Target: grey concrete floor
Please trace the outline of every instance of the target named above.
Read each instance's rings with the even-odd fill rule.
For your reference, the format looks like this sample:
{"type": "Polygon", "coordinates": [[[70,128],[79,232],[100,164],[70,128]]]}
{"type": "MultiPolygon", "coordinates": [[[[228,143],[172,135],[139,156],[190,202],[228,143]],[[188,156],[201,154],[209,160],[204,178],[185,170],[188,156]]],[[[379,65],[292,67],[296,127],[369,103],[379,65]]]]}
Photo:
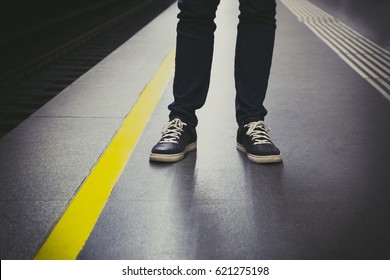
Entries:
{"type": "MultiPolygon", "coordinates": [[[[235,139],[233,59],[238,8],[236,1],[222,1],[218,11],[215,53],[210,91],[206,105],[199,112],[198,149],[176,164],[155,164],[148,161],[149,150],[157,141],[168,114],[167,106],[171,101],[171,83],[164,94],[106,205],[90,237],[79,255],[78,259],[388,259],[390,244],[390,175],[388,162],[390,137],[390,103],[347,65],[303,24],[282,4],[278,4],[278,26],[274,58],[266,104],[269,114],[266,120],[271,128],[271,137],[282,151],[284,163],[273,165],[256,165],[235,149],[235,139]]],[[[0,141],[1,191],[1,258],[30,258],[60,214],[68,201],[101,153],[136,97],[174,43],[176,7],[172,7],[150,25],[91,72],[0,141]],[[128,93],[112,80],[122,70],[119,81],[127,83],[128,93]],[[116,98],[106,100],[105,89],[115,91],[116,98]],[[131,70],[126,55],[139,62],[131,70]],[[92,79],[98,73],[99,83],[95,90],[92,79]],[[132,82],[126,80],[124,71],[133,75],[132,82]],[[144,57],[150,58],[150,62],[142,64],[144,57]],[[107,87],[102,79],[111,80],[107,87]],[[161,43],[152,45],[157,39],[161,43]]]]}

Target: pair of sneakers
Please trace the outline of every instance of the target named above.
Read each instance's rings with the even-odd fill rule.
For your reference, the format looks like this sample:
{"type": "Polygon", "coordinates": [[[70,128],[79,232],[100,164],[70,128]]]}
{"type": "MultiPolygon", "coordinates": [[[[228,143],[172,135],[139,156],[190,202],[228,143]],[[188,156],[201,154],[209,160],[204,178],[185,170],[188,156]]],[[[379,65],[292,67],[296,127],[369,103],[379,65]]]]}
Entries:
{"type": "MultiPolygon", "coordinates": [[[[197,141],[196,129],[191,127],[177,117],[166,124],[162,130],[162,136],[160,140],[153,148],[150,155],[150,160],[160,162],[175,162],[181,160],[189,152],[196,149],[197,141]]],[[[239,127],[237,133],[237,142],[236,146],[239,151],[246,153],[249,160],[256,163],[276,163],[282,161],[280,150],[272,143],[268,134],[269,130],[268,126],[262,121],[253,121],[239,127]]]]}

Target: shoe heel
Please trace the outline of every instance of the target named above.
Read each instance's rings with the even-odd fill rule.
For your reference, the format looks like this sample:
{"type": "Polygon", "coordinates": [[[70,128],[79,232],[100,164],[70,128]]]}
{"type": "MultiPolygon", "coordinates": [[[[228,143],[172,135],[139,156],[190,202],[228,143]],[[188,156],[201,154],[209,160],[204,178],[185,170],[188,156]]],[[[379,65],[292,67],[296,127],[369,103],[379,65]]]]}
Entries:
{"type": "Polygon", "coordinates": [[[236,145],[236,149],[241,152],[246,153],[247,153],[247,152],[244,146],[240,144],[237,142],[236,145]]]}

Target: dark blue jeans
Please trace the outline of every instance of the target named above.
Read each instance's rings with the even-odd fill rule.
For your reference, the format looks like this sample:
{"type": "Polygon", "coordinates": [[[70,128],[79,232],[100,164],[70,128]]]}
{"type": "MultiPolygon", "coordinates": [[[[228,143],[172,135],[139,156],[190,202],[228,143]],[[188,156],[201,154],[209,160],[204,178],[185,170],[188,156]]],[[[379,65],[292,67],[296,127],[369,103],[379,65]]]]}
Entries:
{"type": "MultiPolygon", "coordinates": [[[[220,0],[179,0],[178,5],[180,12],[178,16],[179,20],[177,27],[176,58],[175,73],[173,87],[174,102],[169,105],[171,119],[178,117],[195,128],[198,122],[195,111],[204,105],[209,87],[211,66],[213,53],[214,35],[216,28],[214,21],[220,0]]],[[[263,120],[267,112],[263,104],[267,89],[272,59],[276,24],[275,22],[276,6],[275,0],[240,0],[240,11],[235,55],[236,117],[238,125],[250,120],[263,120]]]]}

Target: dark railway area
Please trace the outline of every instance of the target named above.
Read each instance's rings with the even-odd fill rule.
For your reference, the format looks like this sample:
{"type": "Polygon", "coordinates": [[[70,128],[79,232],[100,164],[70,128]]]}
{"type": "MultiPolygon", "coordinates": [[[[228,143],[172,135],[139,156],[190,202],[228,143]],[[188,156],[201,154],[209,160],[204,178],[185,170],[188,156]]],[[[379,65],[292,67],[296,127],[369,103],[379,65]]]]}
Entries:
{"type": "Polygon", "coordinates": [[[130,38],[175,1],[171,0],[130,0],[73,1],[61,2],[54,5],[48,1],[42,0],[34,3],[23,1],[14,1],[6,7],[7,15],[1,31],[0,46],[1,57],[0,84],[0,139],[29,116],[130,38]]]}

